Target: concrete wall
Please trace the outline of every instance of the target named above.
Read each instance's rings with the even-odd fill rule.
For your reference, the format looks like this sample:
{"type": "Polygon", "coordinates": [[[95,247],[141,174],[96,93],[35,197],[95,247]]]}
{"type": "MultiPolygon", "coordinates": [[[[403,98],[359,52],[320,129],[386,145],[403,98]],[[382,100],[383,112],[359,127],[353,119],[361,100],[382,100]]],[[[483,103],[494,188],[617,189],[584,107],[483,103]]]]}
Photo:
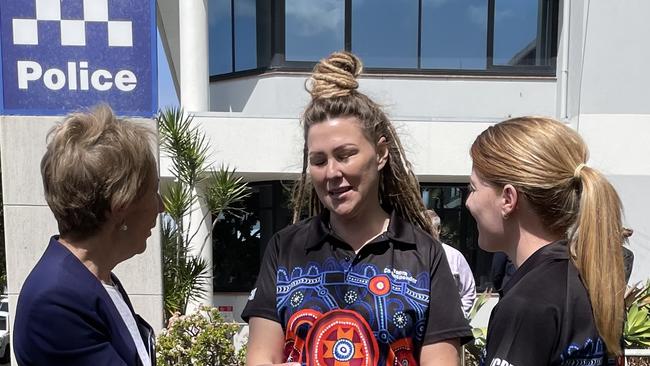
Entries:
{"type": "MultiPolygon", "coordinates": [[[[484,119],[496,121],[512,116],[527,114],[545,115],[552,116],[556,114],[555,105],[556,82],[554,78],[514,77],[462,77],[390,75],[363,75],[360,80],[360,90],[384,106],[386,111],[395,119],[413,119],[427,121],[435,121],[440,119],[458,121],[484,119]]],[[[216,112],[240,112],[242,116],[257,116],[291,118],[297,118],[302,112],[308,101],[309,96],[304,87],[308,73],[271,73],[210,83],[210,110],[216,112]]]]}
{"type": "MultiPolygon", "coordinates": [[[[56,222],[44,199],[40,169],[40,161],[45,151],[47,131],[62,117],[6,117],[0,117],[0,134],[2,165],[2,177],[5,225],[5,234],[10,312],[14,312],[18,294],[26,277],[42,254],[51,236],[58,232],[56,222]]],[[[145,318],[156,330],[161,329],[163,322],[162,300],[161,253],[159,231],[154,229],[147,243],[147,251],[117,266],[115,272],[124,285],[137,312],[145,318]]],[[[154,128],[155,124],[152,120],[140,120],[154,128]]]]}

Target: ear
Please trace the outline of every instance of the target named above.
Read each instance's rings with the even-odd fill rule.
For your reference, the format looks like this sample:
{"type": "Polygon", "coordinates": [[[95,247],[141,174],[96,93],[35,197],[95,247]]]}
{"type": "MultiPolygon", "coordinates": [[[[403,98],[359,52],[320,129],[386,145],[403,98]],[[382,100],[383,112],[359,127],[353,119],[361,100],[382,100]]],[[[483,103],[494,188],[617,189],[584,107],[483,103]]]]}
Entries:
{"type": "Polygon", "coordinates": [[[119,208],[114,208],[106,211],[106,216],[107,222],[116,227],[121,226],[127,214],[127,209],[124,207],[117,207],[119,208]]]}
{"type": "Polygon", "coordinates": [[[383,136],[382,136],[377,143],[376,148],[377,153],[377,157],[378,171],[383,169],[388,160],[388,155],[389,151],[387,142],[385,137],[383,136]]]}
{"type": "Polygon", "coordinates": [[[502,189],[501,197],[502,203],[501,209],[501,213],[504,219],[507,219],[515,210],[517,206],[518,200],[519,199],[517,190],[514,186],[510,184],[506,184],[502,189]]]}

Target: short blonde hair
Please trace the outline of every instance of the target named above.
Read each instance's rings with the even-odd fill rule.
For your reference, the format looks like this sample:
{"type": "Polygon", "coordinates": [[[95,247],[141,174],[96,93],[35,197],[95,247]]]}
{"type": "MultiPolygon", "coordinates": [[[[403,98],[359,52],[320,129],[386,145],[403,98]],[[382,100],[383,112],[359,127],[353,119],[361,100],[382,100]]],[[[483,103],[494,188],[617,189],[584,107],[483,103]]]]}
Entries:
{"type": "Polygon", "coordinates": [[[499,123],[482,132],[473,143],[470,152],[473,162],[473,168],[480,177],[498,189],[507,184],[513,185],[520,194],[525,197],[548,230],[568,240],[573,260],[588,291],[597,328],[607,347],[608,351],[617,354],[621,353],[620,341],[624,312],[623,296],[625,291],[622,258],[620,250],[622,227],[622,204],[616,191],[601,173],[585,164],[588,157],[588,149],[580,135],[563,123],[544,117],[518,117],[499,123]]]}
{"type": "Polygon", "coordinates": [[[101,105],[86,113],[75,113],[70,115],[61,123],[57,125],[49,132],[46,152],[41,161],[41,170],[46,200],[58,223],[59,230],[62,235],[73,235],[79,237],[87,237],[97,232],[106,220],[106,214],[116,209],[123,208],[135,201],[152,179],[157,166],[156,159],[151,148],[156,136],[152,130],[131,121],[116,118],[111,108],[105,105],[101,105]]]}

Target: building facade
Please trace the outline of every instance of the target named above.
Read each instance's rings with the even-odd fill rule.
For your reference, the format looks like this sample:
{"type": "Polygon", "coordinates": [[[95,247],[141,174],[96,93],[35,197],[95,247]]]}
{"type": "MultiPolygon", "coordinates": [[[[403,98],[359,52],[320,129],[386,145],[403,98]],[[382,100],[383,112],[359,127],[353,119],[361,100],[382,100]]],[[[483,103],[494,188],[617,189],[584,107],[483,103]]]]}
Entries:
{"type": "MultiPolygon", "coordinates": [[[[490,125],[513,116],[542,115],[556,118],[580,132],[592,151],[588,164],[604,172],[617,188],[625,206],[625,225],[635,229],[630,246],[636,257],[631,283],[650,278],[650,269],[643,264],[650,260],[650,223],[645,212],[650,203],[644,187],[650,187],[650,90],[650,72],[644,67],[650,56],[650,25],[644,18],[650,11],[650,3],[643,0],[616,2],[578,0],[224,0],[158,0],[159,27],[181,105],[192,114],[211,142],[213,161],[232,165],[249,181],[253,193],[246,203],[249,214],[245,218],[221,217],[212,234],[213,246],[201,254],[214,261],[213,304],[232,311],[236,321],[253,286],[265,244],[273,233],[290,223],[287,191],[301,170],[302,136],[299,117],[309,98],[303,86],[315,62],[332,52],[345,49],[358,54],[364,62],[365,71],[360,80],[360,90],[383,105],[397,128],[420,181],[424,203],[438,212],[443,221],[443,240],[461,250],[471,265],[479,289],[490,287],[489,272],[491,255],[478,249],[476,225],[464,205],[471,166],[468,150],[475,137],[490,125]]],[[[165,156],[161,156],[162,179],[171,179],[165,156]]]]}

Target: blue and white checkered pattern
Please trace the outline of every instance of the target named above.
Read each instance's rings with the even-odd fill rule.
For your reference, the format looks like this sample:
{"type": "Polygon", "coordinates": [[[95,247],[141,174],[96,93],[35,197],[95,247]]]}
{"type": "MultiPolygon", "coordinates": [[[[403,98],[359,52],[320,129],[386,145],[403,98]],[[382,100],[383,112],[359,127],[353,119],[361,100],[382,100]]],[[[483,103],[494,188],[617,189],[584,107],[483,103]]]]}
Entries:
{"type": "Polygon", "coordinates": [[[86,46],[86,35],[85,28],[87,22],[105,23],[107,27],[108,39],[108,47],[133,47],[132,22],[123,20],[109,20],[108,13],[108,0],[83,0],[83,19],[62,19],[61,13],[62,0],[35,0],[36,17],[30,19],[14,18],[12,24],[14,45],[39,45],[39,23],[47,21],[60,23],[61,46],[86,46]]]}

